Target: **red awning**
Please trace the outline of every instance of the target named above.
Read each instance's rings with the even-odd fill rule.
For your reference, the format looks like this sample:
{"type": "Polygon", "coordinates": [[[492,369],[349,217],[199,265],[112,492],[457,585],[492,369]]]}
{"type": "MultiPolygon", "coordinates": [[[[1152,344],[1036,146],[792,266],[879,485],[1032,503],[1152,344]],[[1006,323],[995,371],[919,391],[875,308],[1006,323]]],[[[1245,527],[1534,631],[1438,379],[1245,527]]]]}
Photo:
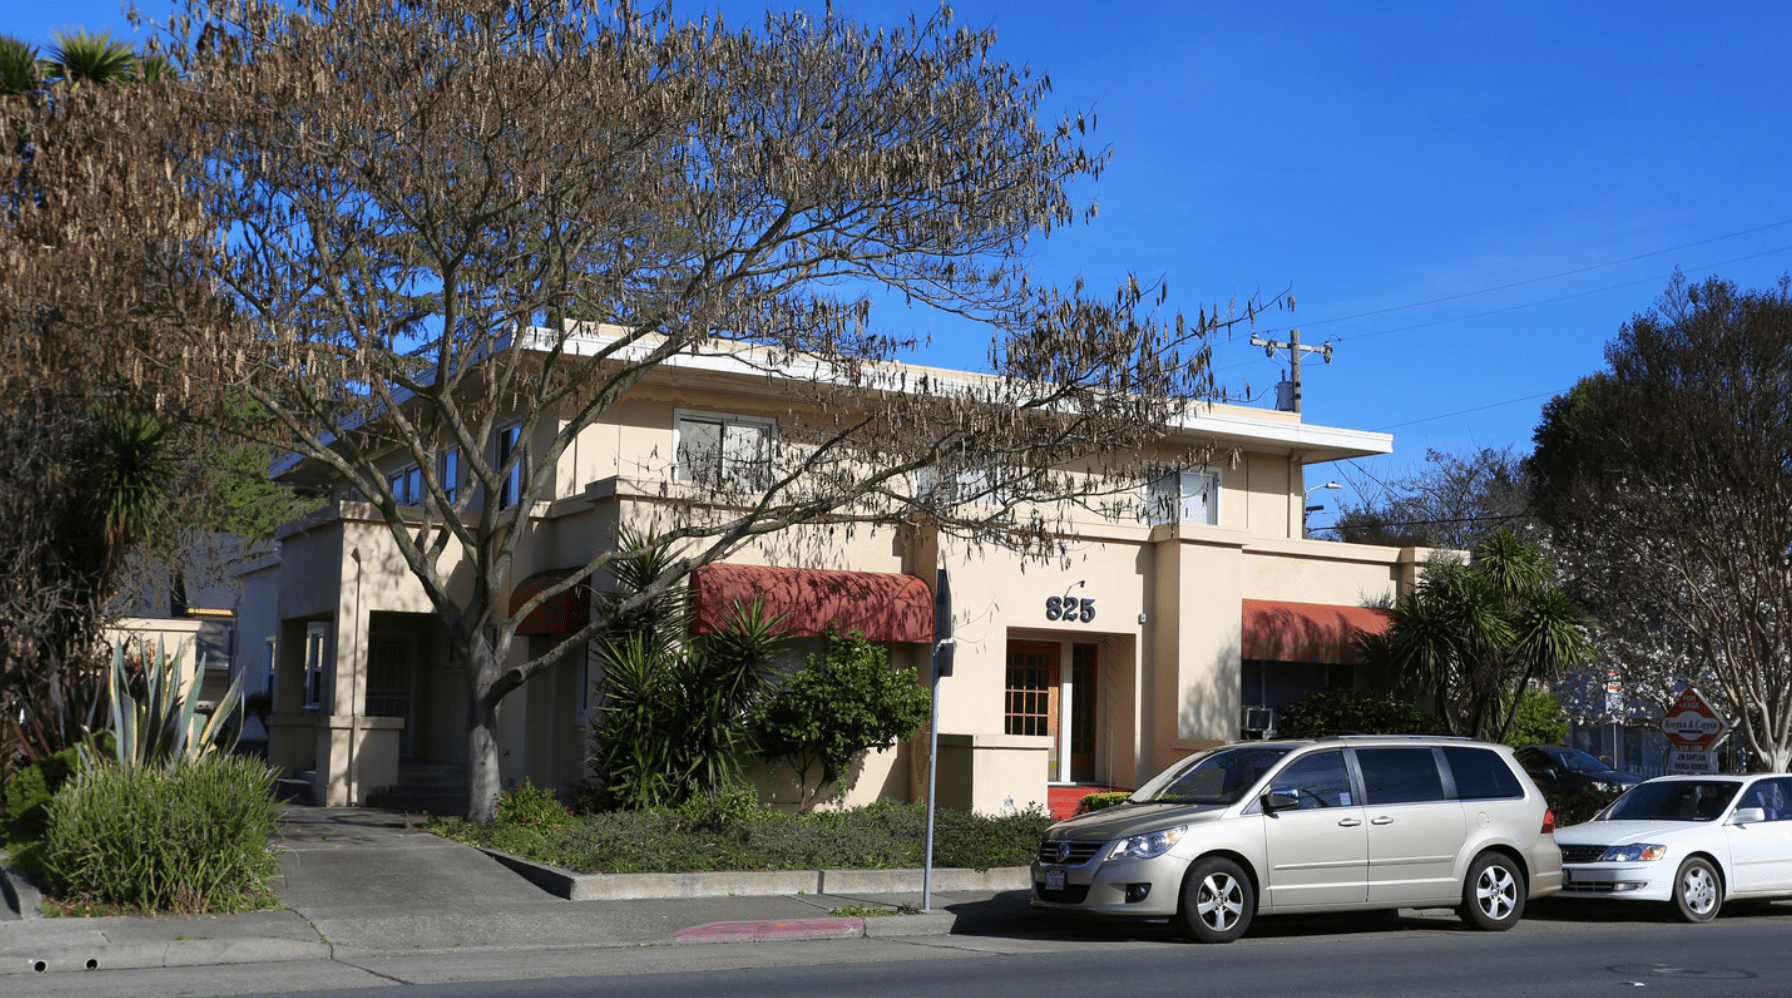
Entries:
{"type": "MultiPolygon", "coordinates": [[[[522,635],[562,633],[580,630],[590,622],[590,586],[583,582],[550,599],[529,614],[518,627],[516,633],[522,635]]],[[[524,579],[514,587],[510,602],[510,611],[513,616],[530,598],[575,573],[578,569],[558,569],[535,574],[524,579]]]]}
{"type": "Polygon", "coordinates": [[[1242,601],[1242,657],[1246,659],[1339,664],[1358,662],[1359,658],[1354,639],[1360,633],[1383,634],[1391,624],[1391,611],[1378,608],[1247,599],[1242,601]]]}
{"type": "Polygon", "coordinates": [[[718,563],[702,567],[693,572],[694,631],[711,632],[721,629],[735,605],[763,597],[768,616],[788,615],[780,631],[788,637],[818,637],[835,630],[863,633],[869,642],[931,643],[933,636],[933,592],[919,577],[893,574],[784,568],[718,563]]]}

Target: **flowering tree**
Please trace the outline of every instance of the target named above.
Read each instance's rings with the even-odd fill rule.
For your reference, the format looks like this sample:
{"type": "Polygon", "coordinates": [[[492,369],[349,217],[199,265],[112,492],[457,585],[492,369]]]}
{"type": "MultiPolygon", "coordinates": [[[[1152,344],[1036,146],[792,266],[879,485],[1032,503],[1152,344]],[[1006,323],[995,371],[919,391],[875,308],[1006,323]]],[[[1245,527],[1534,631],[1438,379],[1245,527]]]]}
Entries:
{"type": "Polygon", "coordinates": [[[1677,276],[1652,311],[1632,317],[1606,349],[1609,370],[1583,380],[1571,393],[1551,401],[1536,432],[1539,512],[1554,529],[1574,591],[1610,630],[1607,656],[1630,684],[1666,702],[1678,685],[1694,682],[1728,709],[1748,750],[1772,771],[1786,771],[1792,759],[1792,462],[1792,287],[1785,278],[1771,290],[1743,292],[1716,277],[1696,286],[1677,276]]]}
{"type": "Polygon", "coordinates": [[[180,174],[215,233],[207,271],[241,321],[182,356],[179,370],[253,399],[270,418],[263,435],[300,453],[321,482],[371,501],[444,625],[452,658],[468,672],[469,818],[489,819],[498,786],[497,706],[509,694],[687,579],[691,570],[756,539],[813,525],[906,524],[1046,554],[1057,544],[1050,510],[1134,495],[1151,459],[1192,462],[1203,454],[1154,447],[1195,401],[1211,394],[1206,338],[1235,317],[1203,307],[1193,319],[1159,314],[1164,290],[1129,278],[1111,295],[1042,285],[1029,273],[1028,242],[1094,214],[1071,197],[1071,184],[1099,174],[1107,154],[1083,146],[1090,119],[1040,117],[1049,82],[993,54],[994,32],[954,27],[947,11],[888,30],[865,28],[836,13],[769,15],[752,30],[575,0],[506,5],[475,0],[190,0],[164,50],[182,79],[199,148],[180,174]],[[655,545],[679,552],[657,580],[525,663],[512,661],[517,624],[537,607],[642,551],[604,551],[514,609],[506,605],[522,510],[547,493],[560,459],[577,437],[670,361],[711,358],[774,381],[790,408],[778,416],[778,447],[718,440],[695,488],[669,484],[655,545]],[[988,377],[906,375],[881,363],[919,345],[911,334],[872,320],[874,297],[945,315],[988,341],[988,377]],[[381,470],[398,459],[419,468],[416,493],[397,494],[381,470]],[[471,488],[442,475],[449,452],[471,488]]]}

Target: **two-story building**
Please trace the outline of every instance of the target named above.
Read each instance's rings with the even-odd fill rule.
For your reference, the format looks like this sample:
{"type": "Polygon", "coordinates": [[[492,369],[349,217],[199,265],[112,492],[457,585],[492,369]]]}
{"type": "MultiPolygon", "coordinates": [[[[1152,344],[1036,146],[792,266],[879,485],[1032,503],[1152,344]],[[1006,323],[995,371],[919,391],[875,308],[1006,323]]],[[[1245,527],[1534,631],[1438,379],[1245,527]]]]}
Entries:
{"type": "MultiPolygon", "coordinates": [[[[1216,404],[1202,407],[1172,429],[1173,443],[1216,446],[1229,460],[1161,477],[1141,491],[1133,513],[1071,509],[1061,523],[1062,555],[1042,562],[909,526],[868,529],[820,543],[789,543],[777,536],[742,549],[696,578],[698,627],[711,626],[731,597],[759,594],[815,647],[828,624],[844,624],[890,646],[892,661],[930,676],[931,590],[938,568],[949,570],[955,615],[956,667],[939,685],[940,801],[989,811],[1046,802],[1052,786],[1132,786],[1191,750],[1273,729],[1273,709],[1316,689],[1362,684],[1349,639],[1354,631],[1385,626],[1374,605],[1411,587],[1427,552],[1307,540],[1303,528],[1307,466],[1391,451],[1389,435],[1307,424],[1295,413],[1216,404]]],[[[464,778],[466,679],[448,663],[444,630],[373,507],[339,492],[336,502],[279,530],[277,551],[242,567],[239,654],[273,693],[271,761],[312,783],[318,804],[400,801],[389,789],[464,778]]],[[[635,387],[563,453],[549,493],[517,516],[526,531],[507,597],[512,608],[615,543],[619,529],[656,520],[672,479],[693,479],[692,462],[724,459],[729,447],[770,446],[791,399],[762,369],[673,360],[635,387]]],[[[564,787],[586,777],[594,657],[530,679],[499,708],[502,781],[564,787]]],[[[926,735],[865,760],[844,799],[914,798],[924,793],[926,735]]],[[[535,611],[520,627],[519,657],[587,623],[590,599],[575,590],[535,611]]],[[[397,496],[420,497],[415,468],[395,459],[387,474],[397,496]]],[[[464,488],[464,474],[449,457],[440,472],[464,488]]]]}

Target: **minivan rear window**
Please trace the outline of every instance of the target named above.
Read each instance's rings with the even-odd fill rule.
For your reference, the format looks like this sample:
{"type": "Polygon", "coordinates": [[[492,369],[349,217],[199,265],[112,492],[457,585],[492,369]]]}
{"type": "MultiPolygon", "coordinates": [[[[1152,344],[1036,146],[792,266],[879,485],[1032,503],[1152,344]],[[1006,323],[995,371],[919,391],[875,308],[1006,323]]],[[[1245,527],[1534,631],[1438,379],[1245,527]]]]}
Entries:
{"type": "Polygon", "coordinates": [[[1439,801],[1445,800],[1441,779],[1430,747],[1415,748],[1360,748],[1355,750],[1363,779],[1367,805],[1439,801]]]}
{"type": "Polygon", "coordinates": [[[1525,795],[1522,786],[1501,755],[1493,750],[1463,746],[1444,746],[1443,752],[1454,779],[1457,799],[1521,798],[1525,795]]]}

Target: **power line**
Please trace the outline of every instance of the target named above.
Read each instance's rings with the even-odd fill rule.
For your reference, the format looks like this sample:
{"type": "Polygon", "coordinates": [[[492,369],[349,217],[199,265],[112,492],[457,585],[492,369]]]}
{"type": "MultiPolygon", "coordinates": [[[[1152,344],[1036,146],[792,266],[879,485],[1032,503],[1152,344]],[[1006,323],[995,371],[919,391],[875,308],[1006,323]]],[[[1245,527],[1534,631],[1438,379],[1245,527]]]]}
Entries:
{"type": "MultiPolygon", "coordinates": [[[[1364,339],[1497,315],[1546,304],[1551,304],[1625,288],[1667,280],[1672,277],[1671,273],[1643,278],[1597,288],[1475,313],[1466,314],[1365,333],[1335,337],[1334,342],[1364,339]]],[[[1471,292],[1355,315],[1302,323],[1303,328],[1326,323],[1403,310],[1548,280],[1560,275],[1551,275],[1492,288],[1471,292]]],[[[1705,270],[1792,251],[1792,244],[1688,268],[1695,271],[1705,270]]],[[[1249,366],[1258,362],[1253,359],[1217,369],[1216,373],[1249,366]]],[[[1629,261],[1614,261],[1613,264],[1603,264],[1564,273],[1572,274],[1629,261]]],[[[1628,259],[1633,260],[1675,250],[1664,250],[1628,259]]],[[[1702,243],[1730,237],[1715,237],[1702,243]]],[[[1792,224],[1792,220],[1772,225],[1792,224]]],[[[1272,334],[1278,330],[1268,330],[1272,334]]]]}
{"type": "Polygon", "coordinates": [[[1466,409],[1374,428],[1376,432],[1424,422],[1437,420],[1536,399],[1563,394],[1566,389],[1525,396],[1466,409]]]}
{"type": "Polygon", "coordinates": [[[1308,327],[1391,313],[1534,284],[1618,265],[1785,226],[1792,225],[1792,218],[1772,223],[1659,250],[1543,276],[1472,291],[1458,293],[1419,302],[1373,310],[1352,315],[1323,319],[1302,323],[1303,327],[1308,327]]]}
{"type": "MultiPolygon", "coordinates": [[[[1363,339],[1500,314],[1540,305],[1554,303],[1644,284],[1653,283],[1671,278],[1673,274],[1664,274],[1559,296],[1553,298],[1519,304],[1486,311],[1349,336],[1336,337],[1337,343],[1349,339],[1363,339]]],[[[1719,267],[1792,250],[1792,244],[1769,250],[1691,268],[1696,271],[1719,267]]]]}

